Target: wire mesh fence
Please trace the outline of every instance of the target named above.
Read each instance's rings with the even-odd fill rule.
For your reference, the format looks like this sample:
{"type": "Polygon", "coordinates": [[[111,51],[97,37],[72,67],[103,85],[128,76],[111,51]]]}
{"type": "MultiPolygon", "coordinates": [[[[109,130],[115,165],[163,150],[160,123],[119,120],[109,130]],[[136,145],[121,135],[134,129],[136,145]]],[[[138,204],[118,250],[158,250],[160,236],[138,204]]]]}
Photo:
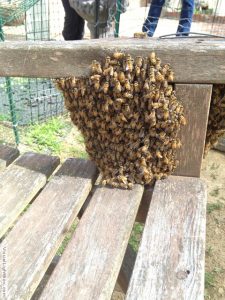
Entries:
{"type": "MultiPolygon", "coordinates": [[[[118,0],[110,1],[95,0],[82,2],[92,2],[93,5],[91,9],[92,18],[86,22],[84,39],[92,37],[98,38],[119,37],[133,37],[134,32],[148,31],[151,27],[153,22],[154,32],[154,37],[171,34],[176,34],[180,19],[186,24],[190,21],[185,14],[182,17],[182,9],[186,14],[190,7],[188,6],[184,7],[184,2],[194,2],[192,21],[190,31],[200,33],[225,36],[225,0],[209,0],[204,1],[198,0],[194,1],[188,0],[154,0],[150,1],[146,0],[137,0],[127,1],[118,0]],[[154,16],[150,14],[150,5],[156,8],[157,12],[154,16]],[[148,26],[146,31],[144,25],[148,26]]],[[[10,135],[8,130],[4,129],[0,131],[0,141],[7,141],[9,136],[11,141],[15,141],[13,137],[13,131],[16,138],[16,142],[19,142],[18,127],[44,121],[53,116],[57,116],[65,112],[61,95],[55,88],[50,79],[30,78],[0,78],[0,123],[10,129],[10,135]]],[[[64,11],[61,0],[1,0],[0,7],[0,39],[3,43],[4,40],[63,40],[62,33],[64,22],[64,11]]]]}
{"type": "MultiPolygon", "coordinates": [[[[30,78],[0,78],[0,122],[5,126],[9,127],[9,121],[11,121],[12,127],[14,134],[14,140],[9,134],[9,130],[2,130],[1,135],[1,140],[19,143],[19,126],[31,124],[47,120],[50,117],[59,115],[65,112],[63,105],[63,100],[61,95],[55,88],[50,79],[30,78]]],[[[61,38],[61,29],[59,23],[63,24],[63,10],[60,0],[17,0],[15,1],[3,0],[0,5],[0,38],[3,42],[13,40],[53,40],[61,38]]]]}

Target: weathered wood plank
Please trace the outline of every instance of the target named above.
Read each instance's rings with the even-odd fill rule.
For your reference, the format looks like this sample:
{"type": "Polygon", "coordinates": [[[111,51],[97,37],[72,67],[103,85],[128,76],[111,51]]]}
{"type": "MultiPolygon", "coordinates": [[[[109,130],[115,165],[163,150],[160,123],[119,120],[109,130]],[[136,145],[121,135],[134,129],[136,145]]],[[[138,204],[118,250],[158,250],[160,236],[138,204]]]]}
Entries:
{"type": "Polygon", "coordinates": [[[27,152],[21,156],[15,161],[15,165],[21,166],[28,169],[41,173],[49,177],[56,168],[59,165],[60,161],[59,157],[55,156],[50,156],[48,155],[35,153],[31,152],[27,152]]]}
{"type": "Polygon", "coordinates": [[[136,185],[133,190],[123,190],[98,187],[95,192],[79,224],[74,236],[63,254],[61,259],[49,281],[40,299],[64,299],[68,300],[73,299],[85,300],[102,299],[110,299],[121,265],[135,218],[141,199],[144,187],[136,185]]]}
{"type": "Polygon", "coordinates": [[[93,40],[66,42],[5,42],[0,44],[0,76],[50,77],[52,78],[75,75],[76,77],[89,75],[89,67],[93,59],[101,60],[106,56],[117,50],[125,51],[133,55],[147,55],[151,51],[155,51],[161,59],[163,63],[171,63],[176,75],[175,80],[176,83],[225,83],[225,68],[224,64],[225,58],[225,43],[224,39],[218,40],[189,39],[179,40],[163,40],[151,38],[145,40],[141,39],[121,39],[93,40]]]}
{"type": "Polygon", "coordinates": [[[192,300],[203,299],[204,281],[204,263],[205,243],[206,209],[206,190],[204,185],[199,178],[181,177],[172,176],[167,179],[156,183],[141,242],[131,280],[127,293],[126,300],[160,300],[185,299],[192,300]]]}
{"type": "Polygon", "coordinates": [[[97,174],[96,168],[92,162],[79,159],[68,159],[35,200],[27,212],[21,218],[7,236],[3,242],[3,246],[6,245],[7,249],[7,292],[6,299],[30,299],[30,298],[41,280],[53,258],[65,235],[75,218],[92,187],[92,181],[96,178],[97,174]]]}
{"type": "Polygon", "coordinates": [[[27,153],[22,156],[12,165],[0,174],[0,238],[7,230],[13,223],[28,204],[38,192],[46,183],[47,178],[54,170],[59,163],[59,159],[56,157],[52,157],[45,155],[31,153],[27,153]],[[28,164],[27,160],[28,156],[30,158],[30,162],[28,164]]]}
{"type": "Polygon", "coordinates": [[[187,125],[182,127],[180,134],[182,145],[181,149],[177,152],[177,158],[180,162],[179,165],[174,174],[176,175],[183,176],[200,177],[201,166],[203,155],[204,150],[208,119],[209,110],[211,98],[212,89],[212,85],[199,85],[177,84],[176,87],[177,94],[177,98],[183,103],[185,112],[185,116],[187,120],[187,125]]]}
{"type": "Polygon", "coordinates": [[[7,166],[13,162],[19,155],[19,150],[6,145],[0,145],[0,171],[4,170],[7,166]]]}

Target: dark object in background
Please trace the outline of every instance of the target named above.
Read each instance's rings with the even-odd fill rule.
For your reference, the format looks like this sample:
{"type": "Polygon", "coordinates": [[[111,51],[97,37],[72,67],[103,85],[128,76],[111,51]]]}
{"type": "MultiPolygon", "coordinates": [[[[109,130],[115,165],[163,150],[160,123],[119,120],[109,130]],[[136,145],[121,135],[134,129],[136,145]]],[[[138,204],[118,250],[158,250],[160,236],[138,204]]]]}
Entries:
{"type": "Polygon", "coordinates": [[[78,14],[74,9],[70,7],[69,0],[62,0],[62,2],[65,12],[64,27],[62,33],[63,36],[65,40],[80,40],[83,38],[84,32],[84,28],[85,22],[83,18],[79,15],[78,14]]]}

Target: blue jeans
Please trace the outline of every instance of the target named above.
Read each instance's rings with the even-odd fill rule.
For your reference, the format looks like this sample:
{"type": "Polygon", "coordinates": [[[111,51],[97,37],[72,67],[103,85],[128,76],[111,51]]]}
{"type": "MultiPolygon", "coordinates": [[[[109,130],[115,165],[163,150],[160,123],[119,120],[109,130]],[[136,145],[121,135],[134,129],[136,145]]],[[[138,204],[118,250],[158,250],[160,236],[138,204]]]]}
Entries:
{"type": "MultiPolygon", "coordinates": [[[[154,35],[162,9],[163,5],[165,4],[165,0],[152,0],[148,14],[148,16],[143,25],[142,30],[143,32],[147,32],[148,36],[151,37],[154,35]]],[[[177,35],[182,35],[186,36],[189,34],[191,26],[193,14],[194,12],[194,0],[182,0],[182,6],[179,23],[177,30],[177,35]]]]}

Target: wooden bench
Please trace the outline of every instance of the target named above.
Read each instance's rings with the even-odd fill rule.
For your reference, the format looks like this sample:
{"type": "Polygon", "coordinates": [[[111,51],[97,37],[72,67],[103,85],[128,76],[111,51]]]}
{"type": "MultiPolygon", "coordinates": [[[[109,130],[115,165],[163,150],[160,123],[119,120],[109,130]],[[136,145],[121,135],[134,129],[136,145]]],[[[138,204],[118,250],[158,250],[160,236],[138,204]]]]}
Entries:
{"type": "Polygon", "coordinates": [[[14,162],[1,154],[5,151],[0,149],[0,160],[4,162],[0,172],[0,215],[1,255],[0,259],[1,275],[0,294],[8,299],[36,299],[35,292],[47,272],[49,278],[46,284],[41,284],[42,289],[39,299],[79,299],[90,300],[111,298],[116,282],[122,287],[127,300],[160,299],[186,299],[190,300],[203,299],[204,291],[204,263],[206,207],[206,187],[199,177],[204,146],[210,100],[213,83],[225,83],[225,69],[222,65],[225,60],[225,43],[212,41],[157,41],[153,39],[151,42],[130,40],[112,41],[108,44],[104,41],[56,43],[10,43],[0,44],[0,76],[34,76],[53,77],[71,75],[84,75],[87,66],[93,58],[99,59],[117,49],[125,50],[129,49],[131,54],[146,54],[154,49],[164,62],[170,62],[175,70],[177,95],[183,102],[188,123],[181,133],[183,146],[178,155],[180,165],[175,174],[167,179],[156,182],[154,189],[136,185],[133,190],[112,189],[98,185],[96,181],[98,174],[96,167],[89,161],[73,158],[66,160],[61,166],[58,158],[32,153],[27,153],[20,156],[14,162]],[[128,243],[135,220],[144,223],[144,229],[137,255],[133,252],[128,243]],[[62,241],[77,216],[79,223],[68,245],[62,255],[53,266],[51,264],[62,241]],[[77,62],[78,67],[73,69],[77,62]],[[90,53],[86,50],[88,45],[90,53]],[[20,61],[15,58],[20,56],[20,61]]]}

